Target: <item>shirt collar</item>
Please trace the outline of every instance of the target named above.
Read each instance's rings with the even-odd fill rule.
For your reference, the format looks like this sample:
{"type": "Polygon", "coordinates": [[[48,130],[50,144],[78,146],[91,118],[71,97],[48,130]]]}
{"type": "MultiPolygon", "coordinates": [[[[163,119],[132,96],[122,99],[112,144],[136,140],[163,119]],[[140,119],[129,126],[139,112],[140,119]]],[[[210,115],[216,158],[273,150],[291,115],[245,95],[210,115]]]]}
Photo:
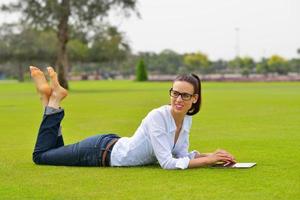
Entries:
{"type": "MultiPolygon", "coordinates": [[[[169,104],[168,108],[168,112],[170,123],[170,131],[172,134],[175,130],[176,132],[176,126],[175,121],[171,113],[171,107],[169,104]]],[[[192,116],[185,115],[182,126],[182,129],[187,132],[189,131],[189,124],[188,122],[191,117],[192,116]]]]}

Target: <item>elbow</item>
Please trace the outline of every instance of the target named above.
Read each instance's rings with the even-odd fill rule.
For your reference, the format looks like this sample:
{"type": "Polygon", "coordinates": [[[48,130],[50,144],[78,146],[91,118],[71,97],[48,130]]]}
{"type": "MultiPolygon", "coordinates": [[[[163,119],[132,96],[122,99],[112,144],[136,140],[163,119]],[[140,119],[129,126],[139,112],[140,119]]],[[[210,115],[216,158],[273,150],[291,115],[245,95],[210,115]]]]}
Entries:
{"type": "Polygon", "coordinates": [[[185,168],[179,167],[174,163],[168,162],[164,162],[160,164],[162,169],[167,170],[174,170],[179,169],[183,169],[185,168]]]}
{"type": "Polygon", "coordinates": [[[167,170],[171,170],[175,168],[171,168],[166,166],[161,166],[162,169],[167,170]]]}
{"type": "Polygon", "coordinates": [[[170,159],[160,163],[162,168],[165,169],[169,170],[172,169],[181,169],[183,170],[188,168],[189,166],[190,159],[187,157],[185,157],[183,158],[176,159],[172,158],[170,159]]]}
{"type": "Polygon", "coordinates": [[[161,166],[162,169],[167,170],[173,170],[178,168],[172,168],[165,166],[161,166]]]}
{"type": "Polygon", "coordinates": [[[167,170],[175,169],[175,168],[170,166],[170,164],[166,161],[164,162],[160,162],[160,165],[162,169],[167,170]]]}

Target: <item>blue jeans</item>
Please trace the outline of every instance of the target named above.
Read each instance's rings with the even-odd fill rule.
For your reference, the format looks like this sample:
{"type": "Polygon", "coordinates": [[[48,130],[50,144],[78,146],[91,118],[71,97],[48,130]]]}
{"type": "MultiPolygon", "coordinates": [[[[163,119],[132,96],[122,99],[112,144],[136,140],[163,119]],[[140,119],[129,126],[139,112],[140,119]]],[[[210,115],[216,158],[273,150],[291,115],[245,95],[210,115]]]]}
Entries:
{"type": "MultiPolygon", "coordinates": [[[[36,143],[33,154],[33,159],[34,163],[44,165],[53,165],[76,166],[102,166],[101,162],[102,158],[102,153],[107,145],[113,138],[121,138],[115,134],[105,134],[97,135],[93,136],[74,144],[66,145],[65,147],[62,135],[58,136],[60,124],[64,116],[64,111],[48,115],[44,115],[39,131],[36,143]]],[[[108,159],[110,159],[110,152],[108,152],[108,159]]]]}

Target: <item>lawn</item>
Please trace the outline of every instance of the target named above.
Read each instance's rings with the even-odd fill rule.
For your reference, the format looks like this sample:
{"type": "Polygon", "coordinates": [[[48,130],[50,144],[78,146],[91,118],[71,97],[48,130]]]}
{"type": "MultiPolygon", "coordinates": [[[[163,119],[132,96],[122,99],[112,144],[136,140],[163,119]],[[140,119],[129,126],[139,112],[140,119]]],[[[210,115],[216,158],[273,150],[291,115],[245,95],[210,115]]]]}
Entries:
{"type": "MultiPolygon", "coordinates": [[[[250,169],[221,169],[203,168],[184,170],[163,170],[157,165],[143,167],[105,168],[38,166],[33,164],[31,155],[42,115],[42,109],[35,91],[33,83],[0,82],[0,195],[0,199],[146,199],[206,199],[234,200],[247,199],[277,199],[300,199],[300,83],[203,83],[203,105],[200,113],[193,118],[193,124],[190,137],[190,149],[196,149],[202,152],[213,151],[217,148],[223,148],[231,152],[241,162],[257,162],[257,166],[250,169]]],[[[128,81],[89,81],[87,82],[71,82],[71,92],[63,104],[66,113],[63,123],[63,134],[66,143],[72,143],[98,133],[117,133],[122,136],[131,136],[145,115],[152,109],[168,103],[169,99],[168,94],[170,83],[140,83],[128,81]]]]}

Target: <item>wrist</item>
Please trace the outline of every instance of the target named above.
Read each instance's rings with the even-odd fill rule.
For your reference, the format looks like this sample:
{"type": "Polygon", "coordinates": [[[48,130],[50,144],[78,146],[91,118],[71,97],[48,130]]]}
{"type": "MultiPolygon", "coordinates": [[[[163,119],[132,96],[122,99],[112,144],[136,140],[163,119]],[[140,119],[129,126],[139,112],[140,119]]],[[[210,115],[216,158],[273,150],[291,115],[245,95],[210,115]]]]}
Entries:
{"type": "Polygon", "coordinates": [[[207,157],[212,155],[212,153],[203,153],[199,156],[203,157],[207,157]]]}
{"type": "Polygon", "coordinates": [[[205,157],[206,161],[205,159],[206,163],[206,165],[210,165],[214,163],[214,161],[212,157],[209,157],[209,155],[206,155],[205,157]]]}

